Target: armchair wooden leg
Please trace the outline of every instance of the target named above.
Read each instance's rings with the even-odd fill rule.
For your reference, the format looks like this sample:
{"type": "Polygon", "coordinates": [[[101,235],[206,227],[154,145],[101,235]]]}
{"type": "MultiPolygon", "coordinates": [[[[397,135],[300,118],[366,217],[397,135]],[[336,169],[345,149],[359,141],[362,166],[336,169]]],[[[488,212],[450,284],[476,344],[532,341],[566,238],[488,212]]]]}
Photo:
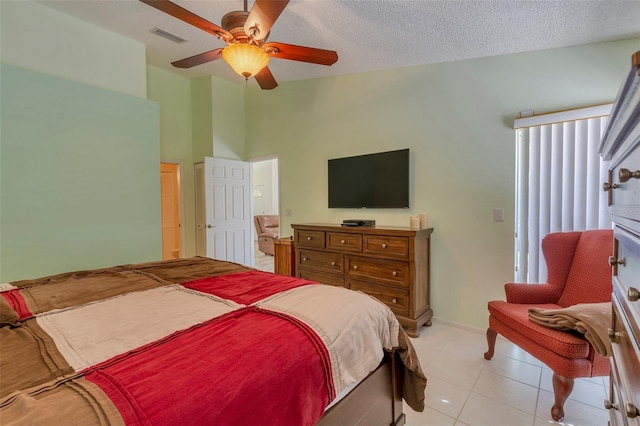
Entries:
{"type": "Polygon", "coordinates": [[[495,345],[497,336],[498,333],[494,330],[490,328],[488,328],[486,334],[487,341],[488,345],[488,351],[484,353],[484,357],[486,360],[490,360],[493,358],[494,354],[495,345]]]}
{"type": "Polygon", "coordinates": [[[552,381],[554,392],[555,401],[551,411],[552,419],[558,422],[562,422],[564,418],[564,412],[563,407],[564,403],[572,391],[574,386],[574,380],[554,373],[553,376],[552,381]]]}

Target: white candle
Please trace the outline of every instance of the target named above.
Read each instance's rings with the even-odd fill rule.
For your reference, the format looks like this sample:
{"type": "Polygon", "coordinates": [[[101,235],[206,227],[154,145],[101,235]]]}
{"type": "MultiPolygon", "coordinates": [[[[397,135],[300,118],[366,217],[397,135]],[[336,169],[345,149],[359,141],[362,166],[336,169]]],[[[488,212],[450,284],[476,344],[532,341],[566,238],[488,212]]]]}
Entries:
{"type": "Polygon", "coordinates": [[[420,213],[419,216],[419,225],[421,229],[424,229],[428,227],[428,218],[426,213],[420,213]]]}
{"type": "Polygon", "coordinates": [[[411,215],[413,216],[410,216],[410,228],[416,229],[419,228],[420,223],[419,220],[419,216],[415,215],[411,215]]]}

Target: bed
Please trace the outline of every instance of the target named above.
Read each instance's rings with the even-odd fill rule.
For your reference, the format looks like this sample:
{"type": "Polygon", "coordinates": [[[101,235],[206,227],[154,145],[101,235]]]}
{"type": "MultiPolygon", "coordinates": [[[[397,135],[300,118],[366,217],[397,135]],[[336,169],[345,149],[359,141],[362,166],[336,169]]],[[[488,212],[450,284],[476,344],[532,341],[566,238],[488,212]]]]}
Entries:
{"type": "Polygon", "coordinates": [[[402,399],[415,411],[423,411],[426,380],[409,339],[387,306],[364,294],[337,287],[251,269],[238,264],[198,257],[65,273],[47,277],[0,284],[0,418],[3,424],[207,424],[226,425],[277,424],[298,425],[403,424],[402,399]]]}

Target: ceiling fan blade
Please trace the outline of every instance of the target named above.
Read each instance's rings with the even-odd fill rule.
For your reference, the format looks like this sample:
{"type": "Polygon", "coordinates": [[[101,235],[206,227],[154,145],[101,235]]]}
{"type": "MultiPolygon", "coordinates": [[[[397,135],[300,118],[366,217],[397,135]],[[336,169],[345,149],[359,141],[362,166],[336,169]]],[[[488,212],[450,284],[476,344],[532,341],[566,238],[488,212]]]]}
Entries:
{"type": "Polygon", "coordinates": [[[258,73],[254,76],[256,80],[260,86],[263,90],[270,90],[276,88],[278,85],[267,65],[258,73]]]}
{"type": "Polygon", "coordinates": [[[189,68],[209,62],[219,59],[222,57],[221,55],[223,48],[219,48],[206,52],[187,58],[173,62],[172,61],[172,65],[179,68],[189,68]]]}
{"type": "Polygon", "coordinates": [[[333,65],[338,59],[337,52],[333,51],[289,44],[276,42],[271,42],[264,44],[263,48],[271,57],[325,65],[333,65]]]}
{"type": "Polygon", "coordinates": [[[250,12],[244,25],[244,32],[255,40],[263,40],[268,34],[271,28],[290,0],[256,0],[250,12]]]}
{"type": "Polygon", "coordinates": [[[226,41],[233,39],[233,36],[227,31],[222,28],[168,0],[139,0],[142,2],[196,27],[226,41]]]}

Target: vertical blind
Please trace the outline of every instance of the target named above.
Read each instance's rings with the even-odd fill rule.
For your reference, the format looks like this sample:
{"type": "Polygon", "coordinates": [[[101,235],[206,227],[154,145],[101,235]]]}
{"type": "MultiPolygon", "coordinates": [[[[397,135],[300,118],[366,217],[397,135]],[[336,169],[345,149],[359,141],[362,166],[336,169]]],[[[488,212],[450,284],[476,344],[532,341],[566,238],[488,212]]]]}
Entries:
{"type": "Polygon", "coordinates": [[[611,228],[611,222],[607,213],[607,193],[602,190],[602,183],[608,181],[608,163],[600,159],[598,149],[611,109],[611,104],[529,117],[515,120],[514,127],[516,131],[516,186],[515,249],[515,282],[544,283],[547,277],[546,265],[540,248],[542,237],[551,232],[611,228]]]}

